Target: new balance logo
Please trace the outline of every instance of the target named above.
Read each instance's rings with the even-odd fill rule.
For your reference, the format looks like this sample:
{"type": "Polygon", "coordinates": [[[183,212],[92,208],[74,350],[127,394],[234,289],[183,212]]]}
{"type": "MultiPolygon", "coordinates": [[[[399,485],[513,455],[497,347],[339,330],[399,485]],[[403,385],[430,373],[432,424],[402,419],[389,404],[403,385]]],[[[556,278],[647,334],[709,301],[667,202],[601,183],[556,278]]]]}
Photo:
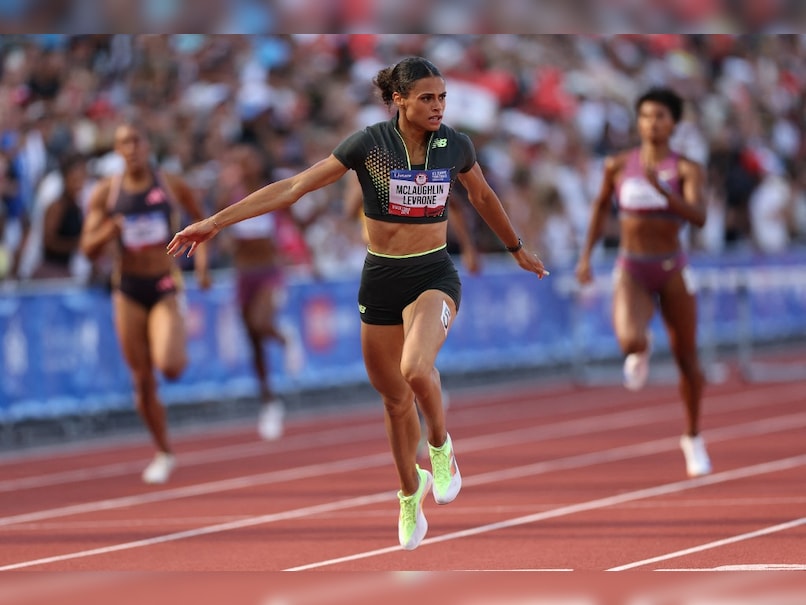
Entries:
{"type": "Polygon", "coordinates": [[[448,142],[447,138],[436,138],[432,143],[431,147],[432,149],[439,148],[443,148],[447,147],[448,142]]]}

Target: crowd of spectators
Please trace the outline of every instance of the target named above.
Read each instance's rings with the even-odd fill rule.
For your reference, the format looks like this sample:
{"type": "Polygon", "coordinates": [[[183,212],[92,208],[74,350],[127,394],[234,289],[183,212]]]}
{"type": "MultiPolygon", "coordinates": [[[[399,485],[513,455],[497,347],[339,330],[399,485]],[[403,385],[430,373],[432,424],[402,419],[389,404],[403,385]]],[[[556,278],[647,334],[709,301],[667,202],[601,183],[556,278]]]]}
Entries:
{"type": "MultiPolygon", "coordinates": [[[[43,259],[56,248],[63,257],[70,244],[46,210],[59,199],[64,203],[63,171],[80,157],[86,164],[84,191],[98,178],[119,169],[119,160],[111,151],[112,133],[120,119],[134,115],[149,129],[155,163],[188,179],[208,213],[213,209],[219,175],[230,150],[238,144],[255,144],[264,156],[267,183],[324,158],[343,137],[366,124],[390,117],[370,83],[377,71],[407,55],[423,55],[440,67],[447,80],[448,99],[445,122],[473,136],[482,166],[523,236],[551,268],[573,265],[583,236],[605,155],[635,143],[633,100],[650,85],[671,85],[687,99],[686,113],[674,140],[679,150],[707,166],[707,226],[686,235],[692,251],[720,255],[737,248],[772,255],[806,243],[806,169],[806,75],[806,36],[801,34],[514,35],[358,34],[237,35],[190,34],[140,35],[50,35],[2,35],[0,46],[0,276],[19,281],[38,279],[43,259]]],[[[280,224],[279,241],[290,268],[329,277],[359,271],[364,253],[360,224],[343,209],[345,183],[339,182],[302,200],[280,224]]],[[[454,211],[466,212],[481,250],[490,254],[504,250],[456,191],[454,211]]],[[[69,262],[70,275],[82,281],[98,273],[76,251],[69,262]]],[[[213,267],[228,267],[227,250],[213,250],[213,267]]],[[[605,239],[605,246],[615,246],[615,236],[605,239]]]]}
{"type": "Polygon", "coordinates": [[[39,31],[85,32],[89,31],[162,33],[182,31],[246,34],[298,33],[311,31],[400,33],[413,31],[429,33],[466,34],[516,33],[549,34],[554,32],[607,34],[631,31],[742,33],[799,32],[806,21],[806,5],[800,0],[574,0],[536,3],[532,0],[406,0],[275,0],[170,0],[146,2],[78,0],[0,0],[0,31],[7,33],[39,31]]]}

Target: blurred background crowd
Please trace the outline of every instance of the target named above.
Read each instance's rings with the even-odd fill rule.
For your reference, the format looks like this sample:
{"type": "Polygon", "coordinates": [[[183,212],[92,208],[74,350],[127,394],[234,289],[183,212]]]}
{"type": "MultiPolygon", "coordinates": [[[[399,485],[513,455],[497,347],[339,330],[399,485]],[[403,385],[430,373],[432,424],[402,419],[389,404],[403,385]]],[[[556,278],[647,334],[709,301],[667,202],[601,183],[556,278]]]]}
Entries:
{"type": "Polygon", "coordinates": [[[147,0],[140,2],[128,0],[0,0],[0,31],[10,33],[37,31],[89,32],[95,31],[167,33],[181,31],[252,34],[267,33],[300,33],[314,31],[349,32],[501,33],[614,33],[632,31],[746,33],[801,32],[806,18],[806,5],[800,0],[568,0],[560,3],[537,0],[409,0],[402,2],[395,0],[147,0]]]}
{"type": "MultiPolygon", "coordinates": [[[[723,255],[737,250],[773,256],[806,243],[806,34],[719,34],[529,35],[507,34],[306,34],[264,35],[182,34],[1,35],[0,46],[0,275],[10,287],[39,278],[64,277],[86,282],[103,275],[103,268],[89,266],[77,251],[77,240],[55,215],[80,222],[91,184],[122,167],[112,150],[113,130],[123,117],[137,117],[148,129],[155,164],[186,177],[209,215],[228,188],[252,178],[252,155],[242,153],[245,145],[257,150],[263,183],[287,176],[326,156],[345,136],[367,124],[391,117],[370,82],[378,70],[410,54],[428,57],[447,78],[446,123],[473,136],[481,164],[520,232],[552,269],[575,263],[606,155],[636,143],[633,103],[639,94],[652,85],[671,85],[687,99],[685,115],[675,134],[675,147],[707,167],[707,226],[685,234],[692,253],[723,255]]],[[[306,197],[279,218],[278,244],[290,269],[327,277],[359,272],[365,250],[358,219],[346,211],[347,179],[306,197]]],[[[493,254],[504,250],[456,190],[454,210],[466,213],[480,251],[493,254]]],[[[212,267],[227,268],[230,262],[226,247],[214,240],[212,267]]],[[[618,245],[615,227],[602,250],[618,245]]]]}

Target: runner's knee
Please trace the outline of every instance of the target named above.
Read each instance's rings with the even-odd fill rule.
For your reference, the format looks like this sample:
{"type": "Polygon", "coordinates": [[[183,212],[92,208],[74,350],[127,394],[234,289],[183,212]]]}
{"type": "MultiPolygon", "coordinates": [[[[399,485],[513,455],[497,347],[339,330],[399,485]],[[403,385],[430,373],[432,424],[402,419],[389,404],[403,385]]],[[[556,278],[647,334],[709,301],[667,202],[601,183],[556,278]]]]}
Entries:
{"type": "Polygon", "coordinates": [[[135,393],[135,401],[139,408],[147,404],[155,392],[157,387],[156,380],[149,368],[136,368],[131,371],[133,389],[135,393]]]}
{"type": "Polygon", "coordinates": [[[186,366],[186,358],[181,358],[183,359],[176,360],[164,365],[159,368],[163,376],[168,380],[177,380],[182,374],[186,366]]]}
{"type": "Polygon", "coordinates": [[[627,334],[619,335],[618,339],[622,351],[626,354],[634,353],[646,350],[648,346],[648,341],[645,333],[636,332],[627,334]]]}
{"type": "Polygon", "coordinates": [[[405,416],[414,405],[414,398],[410,394],[403,397],[394,397],[382,396],[383,403],[387,413],[391,417],[405,416]]]}
{"type": "Polygon", "coordinates": [[[696,357],[695,357],[685,355],[676,357],[677,364],[681,373],[691,382],[700,383],[704,381],[704,376],[696,357]]]}
{"type": "Polygon", "coordinates": [[[424,363],[418,360],[412,361],[403,361],[401,364],[401,373],[404,379],[415,393],[421,392],[427,388],[434,379],[434,373],[433,368],[430,364],[424,363]]]}

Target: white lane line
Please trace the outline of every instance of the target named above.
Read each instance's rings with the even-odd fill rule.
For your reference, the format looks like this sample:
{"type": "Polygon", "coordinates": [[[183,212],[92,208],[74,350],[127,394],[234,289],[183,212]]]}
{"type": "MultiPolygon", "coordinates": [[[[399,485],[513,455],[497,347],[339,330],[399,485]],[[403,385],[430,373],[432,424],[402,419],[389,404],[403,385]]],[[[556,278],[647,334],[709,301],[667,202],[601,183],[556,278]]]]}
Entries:
{"type": "MultiPolygon", "coordinates": [[[[271,453],[285,453],[311,447],[352,443],[357,439],[377,436],[377,420],[367,420],[365,425],[353,425],[347,430],[343,427],[307,434],[287,437],[280,441],[269,444],[261,442],[226,446],[179,454],[179,463],[183,468],[203,464],[261,456],[271,453]]],[[[82,468],[4,480],[0,480],[0,493],[60,485],[76,482],[138,474],[144,463],[139,460],[98,466],[86,466],[82,468]]],[[[778,393],[772,398],[759,397],[759,391],[745,391],[709,397],[707,403],[710,414],[757,407],[764,405],[785,404],[802,399],[802,393],[798,390],[786,395],[778,393]]],[[[576,405],[573,412],[592,411],[607,406],[606,416],[651,414],[643,417],[648,423],[678,418],[678,402],[674,400],[655,402],[650,406],[635,408],[622,412],[615,412],[612,404],[601,396],[589,401],[583,406],[576,405]]],[[[514,402],[515,394],[507,393],[508,403],[496,406],[497,412],[505,415],[509,419],[533,420],[547,414],[534,412],[544,410],[545,406],[535,406],[524,408],[523,404],[514,402]],[[525,409],[526,413],[517,414],[506,412],[507,408],[525,409]]],[[[474,426],[480,422],[486,423],[489,416],[474,408],[469,409],[457,408],[452,425],[456,427],[465,426],[474,426]]],[[[562,408],[564,403],[578,401],[580,393],[561,394],[551,393],[552,409],[562,408]]],[[[554,425],[541,426],[545,435],[554,425]]],[[[619,428],[626,425],[615,424],[611,428],[619,428]]],[[[546,395],[541,394],[536,399],[545,399],[546,395]]],[[[499,433],[488,438],[501,438],[499,433]]],[[[508,433],[506,438],[514,438],[514,434],[508,433]]],[[[97,455],[96,459],[103,460],[103,455],[97,455]]],[[[587,417],[587,422],[597,417],[587,417]]],[[[60,455],[55,451],[49,455],[60,455]]],[[[484,447],[480,442],[476,447],[484,447]]]]}
{"type": "Polygon", "coordinates": [[[775,533],[788,530],[797,527],[806,523],[806,517],[787,522],[718,540],[692,547],[611,568],[605,571],[622,571],[636,568],[667,560],[701,552],[775,533]]]}
{"type": "MultiPolygon", "coordinates": [[[[652,441],[634,444],[552,460],[498,470],[472,476],[463,481],[467,485],[484,484],[499,480],[514,479],[550,471],[584,467],[603,462],[609,462],[654,454],[677,449],[677,439],[660,439],[652,441]]],[[[709,432],[709,444],[735,438],[793,429],[806,425],[806,412],[787,416],[772,418],[721,428],[709,432]]]]}
{"type": "MultiPolygon", "coordinates": [[[[120,452],[123,447],[143,448],[143,436],[125,434],[98,437],[89,442],[72,442],[37,446],[23,451],[0,451],[0,467],[23,463],[47,462],[55,456],[66,457],[83,457],[91,453],[102,459],[104,451],[120,452]]],[[[497,410],[502,398],[507,398],[502,407],[522,407],[525,399],[554,399],[561,395],[572,395],[577,402],[582,394],[575,387],[549,388],[544,381],[530,381],[509,382],[504,396],[500,385],[450,389],[464,401],[461,409],[465,412],[477,409],[486,403],[489,408],[489,398],[496,398],[497,410]]],[[[377,428],[378,420],[382,421],[380,399],[372,397],[361,403],[350,403],[347,408],[333,409],[329,408],[305,410],[288,418],[290,426],[301,429],[332,423],[337,425],[328,430],[343,431],[363,422],[377,428]]],[[[242,418],[231,421],[176,427],[175,432],[178,445],[188,441],[201,442],[211,435],[221,438],[247,434],[253,439],[255,434],[254,423],[242,418]]],[[[604,407],[600,398],[590,401],[596,407],[604,407]]],[[[270,445],[284,445],[288,439],[283,439],[270,445]]],[[[539,415],[554,413],[550,410],[539,415]]],[[[631,405],[626,400],[623,405],[631,405]]]]}
{"type": "MultiPolygon", "coordinates": [[[[349,472],[389,464],[390,453],[379,453],[345,460],[256,474],[124,497],[83,503],[0,517],[0,527],[99,511],[115,509],[247,488],[256,486],[329,475],[339,472],[349,472]]],[[[564,470],[660,453],[678,448],[676,439],[661,439],[652,441],[624,446],[504,469],[465,478],[465,485],[480,485],[560,470],[564,470]]],[[[623,426],[625,421],[635,418],[635,414],[627,413],[571,421],[530,430],[519,430],[463,440],[462,447],[476,451],[489,448],[496,448],[506,442],[510,448],[518,442],[529,442],[541,439],[587,434],[623,426]]],[[[724,439],[762,434],[782,430],[789,430],[806,425],[806,412],[746,423],[713,431],[709,438],[712,443],[724,439]]]]}
{"type": "MultiPolygon", "coordinates": [[[[594,500],[478,527],[425,540],[423,544],[437,543],[557,517],[614,505],[635,500],[688,490],[702,485],[708,485],[745,477],[792,468],[806,463],[806,455],[804,455],[688,480],[594,500]]],[[[393,498],[393,492],[382,493],[313,506],[168,534],[152,538],[10,564],[0,567],[0,572],[131,549],[210,534],[330,512],[382,502],[393,498]]],[[[400,550],[399,545],[340,558],[308,564],[290,570],[303,570],[390,553],[400,550]]],[[[588,460],[592,465],[607,459],[601,452],[598,457],[588,460]]],[[[487,483],[497,480],[498,474],[489,474],[487,483]]],[[[626,449],[616,447],[616,451],[626,449]]]]}
{"type": "MultiPolygon", "coordinates": [[[[64,516],[169,500],[298,479],[329,475],[340,470],[344,472],[387,464],[391,455],[376,454],[343,461],[250,475],[237,478],[204,483],[186,487],[169,489],[102,501],[82,503],[5,517],[0,517],[0,526],[22,523],[64,516]]],[[[523,429],[463,440],[463,447],[477,451],[496,448],[502,443],[512,445],[532,442],[539,439],[573,436],[620,428],[629,428],[670,416],[672,412],[650,411],[644,413],[628,412],[591,417],[579,420],[567,421],[530,429],[523,429]]],[[[663,440],[666,449],[672,448],[671,441],[663,440]]],[[[179,457],[180,465],[184,463],[184,457],[179,457]]],[[[376,426],[372,431],[377,434],[376,426]]]]}
{"type": "Polygon", "coordinates": [[[801,571],[806,571],[806,564],[746,564],[742,565],[725,565],[712,568],[662,568],[656,569],[653,571],[662,572],[712,572],[727,571],[731,572],[740,571],[801,571]]]}
{"type": "Polygon", "coordinates": [[[211,524],[240,520],[250,518],[249,515],[236,515],[231,514],[227,515],[194,517],[136,518],[76,521],[47,522],[16,525],[3,531],[8,532],[12,531],[22,533],[33,531],[41,532],[48,531],[61,532],[87,530],[120,530],[122,526],[129,529],[136,528],[175,528],[178,523],[211,524]]]}
{"type": "Polygon", "coordinates": [[[746,565],[724,565],[713,568],[717,571],[806,571],[806,565],[802,564],[748,564],[746,565]]]}
{"type": "Polygon", "coordinates": [[[384,501],[390,501],[395,497],[393,491],[347,499],[340,501],[261,516],[168,534],[151,538],[48,557],[0,566],[0,571],[8,571],[69,560],[122,551],[211,534],[241,529],[263,524],[300,518],[347,508],[364,506],[384,501]]]}
{"type": "Polygon", "coordinates": [[[389,464],[391,457],[389,452],[328,463],[318,464],[199,484],[133,496],[84,503],[26,513],[0,518],[0,526],[5,526],[85,513],[116,509],[144,504],[240,489],[266,484],[303,479],[342,472],[349,472],[389,464]]]}
{"type": "MultiPolygon", "coordinates": [[[[353,460],[280,471],[180,488],[157,493],[113,500],[89,503],[4,518],[0,518],[0,525],[7,525],[41,519],[114,508],[169,499],[175,497],[187,497],[200,494],[252,486],[258,481],[286,480],[316,475],[319,468],[319,474],[328,474],[342,468],[346,472],[371,465],[369,458],[363,458],[353,460]]],[[[652,442],[619,448],[606,452],[599,452],[593,461],[590,454],[554,461],[554,466],[550,463],[541,463],[529,466],[533,474],[577,466],[584,462],[594,464],[610,460],[615,460],[642,452],[652,453],[658,450],[658,444],[670,443],[661,449],[675,449],[671,439],[652,442]]],[[[759,434],[772,430],[796,428],[804,414],[768,419],[762,423],[754,422],[716,430],[721,439],[750,434],[759,434]]],[[[471,482],[486,483],[501,479],[501,473],[490,473],[486,476],[469,478],[471,482]]],[[[372,458],[383,458],[383,463],[387,463],[387,454],[379,454],[372,458]]],[[[475,447],[474,439],[464,441],[468,447],[475,447]]],[[[596,421],[600,430],[608,429],[595,419],[587,419],[596,421]]],[[[577,420],[566,425],[578,425],[577,420]]],[[[552,431],[554,438],[558,436],[556,431],[552,431]]],[[[499,435],[496,445],[501,443],[499,435]]]]}
{"type": "MultiPolygon", "coordinates": [[[[105,510],[109,510],[247,488],[256,486],[310,478],[388,465],[391,453],[379,453],[345,460],[250,475],[112,499],[88,502],[0,517],[0,527],[105,510]]],[[[510,448],[519,443],[529,443],[541,440],[595,433],[620,428],[637,426],[672,413],[654,412],[650,410],[643,413],[626,412],[563,422],[530,429],[523,429],[462,440],[461,447],[476,451],[499,448],[505,442],[510,448]]],[[[678,448],[676,439],[660,439],[620,447],[505,469],[468,477],[464,482],[469,485],[477,485],[570,468],[575,468],[669,451],[678,448]]],[[[791,429],[806,425],[806,412],[786,416],[769,418],[715,430],[708,434],[711,443],[724,439],[791,429]]]]}
{"type": "MultiPolygon", "coordinates": [[[[806,455],[801,455],[701,477],[643,489],[575,504],[537,513],[425,539],[420,546],[439,543],[515,527],[549,519],[613,506],[636,500],[677,493],[705,485],[711,485],[744,478],[791,469],[806,464],[806,455]]],[[[399,545],[311,563],[287,569],[284,571],[303,571],[382,555],[402,550],[399,545]]]]}
{"type": "MultiPolygon", "coordinates": [[[[100,466],[89,467],[0,481],[0,493],[40,487],[48,487],[81,481],[86,481],[140,473],[145,463],[141,461],[130,461],[100,466]]],[[[272,447],[273,443],[257,442],[256,443],[238,444],[178,454],[179,465],[185,467],[275,454],[278,450],[272,447]]],[[[351,443],[360,438],[372,438],[377,436],[377,422],[370,426],[352,427],[348,434],[343,430],[330,430],[317,433],[284,438],[283,443],[282,454],[298,450],[351,443]]]]}
{"type": "MultiPolygon", "coordinates": [[[[183,468],[191,466],[266,455],[268,453],[285,453],[315,447],[353,443],[358,439],[376,438],[379,418],[351,424],[349,428],[341,427],[286,437],[282,440],[271,443],[261,442],[224,446],[178,454],[178,461],[183,468]]],[[[139,473],[144,464],[141,460],[97,466],[86,466],[82,468],[4,480],[0,480],[0,492],[11,492],[25,489],[54,486],[72,482],[93,480],[139,473]]],[[[510,402],[496,408],[497,412],[506,414],[510,420],[519,416],[505,410],[514,407],[525,410],[520,416],[526,421],[547,415],[543,406],[524,407],[522,403],[512,402],[512,394],[506,394],[510,402]]],[[[453,426],[475,426],[479,421],[468,422],[454,421],[453,426]]],[[[590,402],[593,408],[603,408],[601,397],[590,402]]],[[[578,400],[579,393],[567,395],[568,402],[578,400]]],[[[664,404],[656,403],[644,409],[656,410],[664,404]]],[[[566,401],[553,398],[554,403],[561,405],[566,401]]],[[[462,419],[470,414],[464,413],[456,417],[462,419]]],[[[674,402],[670,401],[666,404],[672,406],[674,402]]],[[[614,413],[611,408],[609,415],[614,413]]],[[[96,457],[102,460],[103,456],[96,457]]]]}
{"type": "MultiPolygon", "coordinates": [[[[198,465],[261,456],[280,452],[284,454],[289,452],[317,447],[354,443],[357,439],[376,438],[378,434],[377,429],[379,419],[367,419],[360,422],[351,424],[349,428],[339,427],[316,432],[284,437],[283,440],[271,443],[261,442],[223,446],[179,454],[179,463],[183,468],[198,465]]],[[[82,468],[4,480],[0,480],[0,493],[43,487],[49,487],[69,483],[121,476],[139,473],[144,465],[144,461],[129,461],[99,466],[87,466],[82,468]]],[[[596,400],[597,407],[601,407],[601,400],[596,400]]],[[[103,455],[96,458],[103,459],[103,455]]]]}
{"type": "Polygon", "coordinates": [[[520,569],[467,569],[453,570],[451,571],[462,572],[485,573],[483,572],[496,573],[537,572],[547,572],[551,573],[556,572],[573,572],[574,568],[524,568],[520,569]]]}

